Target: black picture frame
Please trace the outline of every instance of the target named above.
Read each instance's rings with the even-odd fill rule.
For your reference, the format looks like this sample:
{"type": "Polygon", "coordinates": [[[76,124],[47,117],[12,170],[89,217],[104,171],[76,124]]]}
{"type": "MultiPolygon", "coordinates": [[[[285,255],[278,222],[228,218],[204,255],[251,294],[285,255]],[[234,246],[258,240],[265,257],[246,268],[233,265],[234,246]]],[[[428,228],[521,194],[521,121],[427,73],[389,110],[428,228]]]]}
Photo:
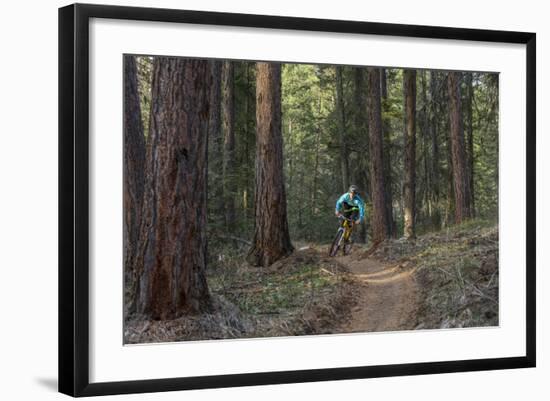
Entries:
{"type": "Polygon", "coordinates": [[[72,396],[87,396],[274,384],[457,372],[535,367],[536,361],[536,339],[535,290],[536,270],[535,250],[536,238],[536,158],[536,34],[531,33],[348,21],[163,9],[80,4],[74,4],[59,9],[59,291],[59,391],[72,396]],[[526,309],[526,355],[517,357],[387,365],[221,375],[93,383],[89,382],[89,264],[89,163],[88,100],[89,24],[90,18],[171,22],[212,25],[378,35],[523,44],[526,46],[526,161],[526,309]]]}

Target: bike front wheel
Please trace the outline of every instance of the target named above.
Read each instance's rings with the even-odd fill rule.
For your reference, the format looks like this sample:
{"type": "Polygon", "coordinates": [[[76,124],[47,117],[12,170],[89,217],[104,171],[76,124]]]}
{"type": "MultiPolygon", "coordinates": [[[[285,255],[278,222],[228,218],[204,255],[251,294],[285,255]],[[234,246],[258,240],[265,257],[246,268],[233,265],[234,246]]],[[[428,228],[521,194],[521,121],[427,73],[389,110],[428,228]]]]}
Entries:
{"type": "Polygon", "coordinates": [[[336,256],[338,251],[340,247],[340,243],[343,235],[343,231],[342,229],[338,229],[338,230],[332,244],[329,254],[330,257],[336,256]]]}

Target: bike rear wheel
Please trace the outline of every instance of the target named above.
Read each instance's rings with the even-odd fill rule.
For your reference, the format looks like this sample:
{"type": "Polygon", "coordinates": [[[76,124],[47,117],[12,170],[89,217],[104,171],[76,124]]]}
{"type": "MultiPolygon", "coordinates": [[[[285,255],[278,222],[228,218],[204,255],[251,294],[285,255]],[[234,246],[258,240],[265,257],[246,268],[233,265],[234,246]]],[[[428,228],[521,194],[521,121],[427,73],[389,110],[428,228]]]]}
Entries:
{"type": "Polygon", "coordinates": [[[349,255],[351,252],[352,247],[352,243],[351,239],[347,239],[349,240],[345,242],[343,250],[344,251],[344,255],[349,255]]]}
{"type": "Polygon", "coordinates": [[[330,257],[336,256],[338,251],[340,247],[340,243],[342,238],[343,232],[343,230],[342,229],[338,229],[338,230],[332,244],[329,254],[330,257]]]}

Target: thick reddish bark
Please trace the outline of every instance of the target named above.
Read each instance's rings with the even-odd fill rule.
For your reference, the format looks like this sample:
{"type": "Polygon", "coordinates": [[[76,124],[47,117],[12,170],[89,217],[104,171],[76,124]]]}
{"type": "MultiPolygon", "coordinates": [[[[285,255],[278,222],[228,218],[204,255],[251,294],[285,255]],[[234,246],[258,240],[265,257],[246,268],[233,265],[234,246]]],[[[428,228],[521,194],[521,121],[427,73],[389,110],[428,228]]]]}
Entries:
{"type": "Polygon", "coordinates": [[[439,101],[438,90],[437,92],[438,80],[435,71],[430,71],[430,89],[429,126],[431,141],[432,153],[430,169],[431,167],[431,189],[433,202],[436,203],[439,199],[440,192],[439,188],[440,164],[440,160],[438,134],[438,123],[437,114],[438,110],[437,105],[439,101]]]}
{"type": "Polygon", "coordinates": [[[371,185],[371,195],[373,207],[372,214],[373,241],[379,241],[389,237],[389,228],[387,218],[383,165],[383,145],[381,115],[380,76],[380,68],[368,68],[368,88],[367,105],[368,111],[369,145],[371,185]]]}
{"type": "Polygon", "coordinates": [[[255,206],[255,227],[254,238],[248,256],[248,261],[252,264],[258,266],[269,266],[277,260],[290,254],[293,250],[289,235],[286,208],[286,198],[283,173],[283,140],[281,126],[281,65],[277,63],[257,63],[256,102],[257,135],[256,146],[255,206]]]}
{"type": "Polygon", "coordinates": [[[137,312],[155,319],[171,319],[185,314],[199,312],[209,306],[209,294],[205,276],[206,262],[206,216],[207,148],[211,70],[209,61],[160,57],[155,59],[153,72],[151,125],[147,161],[146,192],[144,197],[143,220],[141,233],[140,272],[137,296],[137,312]]]}
{"type": "Polygon", "coordinates": [[[404,160],[404,166],[405,174],[403,186],[404,216],[404,236],[407,238],[415,238],[415,212],[416,156],[416,71],[408,69],[403,72],[404,95],[405,107],[405,117],[404,160]]]}
{"type": "Polygon", "coordinates": [[[210,95],[210,105],[209,138],[209,147],[211,150],[209,154],[209,195],[214,201],[212,205],[216,211],[223,213],[225,209],[223,194],[223,144],[221,120],[221,87],[222,61],[215,60],[211,61],[212,73],[212,81],[210,95]]]}
{"type": "Polygon", "coordinates": [[[470,198],[466,159],[465,156],[465,147],[460,89],[459,85],[460,81],[460,77],[458,72],[449,72],[447,79],[449,102],[450,128],[451,140],[451,155],[453,178],[453,184],[455,204],[455,222],[459,224],[470,217],[470,198]]]}
{"type": "Polygon", "coordinates": [[[235,176],[236,172],[235,151],[235,90],[234,74],[235,76],[234,63],[231,61],[224,61],[222,69],[222,109],[224,142],[223,173],[223,185],[225,212],[226,228],[234,231],[236,219],[235,209],[236,183],[235,176]]]}
{"type": "MultiPolygon", "coordinates": [[[[354,119],[356,134],[356,138],[362,138],[361,143],[368,143],[367,117],[366,112],[366,90],[364,72],[365,71],[363,67],[357,67],[353,69],[354,75],[354,93],[353,91],[355,108],[354,119]]],[[[358,177],[363,192],[362,194],[365,201],[366,199],[368,184],[368,175],[364,172],[366,164],[368,163],[368,150],[366,149],[359,148],[359,172],[358,177]]],[[[362,222],[359,227],[358,236],[358,241],[362,243],[367,243],[367,225],[362,222]]]]}
{"type": "MultiPolygon", "coordinates": [[[[141,212],[144,189],[145,170],[145,141],[142,125],[135,56],[125,55],[124,60],[124,190],[123,194],[124,212],[123,230],[124,236],[124,266],[127,277],[132,277],[135,271],[135,266],[138,243],[139,230],[141,219],[141,212]]],[[[129,284],[133,285],[134,277],[129,284]]]]}

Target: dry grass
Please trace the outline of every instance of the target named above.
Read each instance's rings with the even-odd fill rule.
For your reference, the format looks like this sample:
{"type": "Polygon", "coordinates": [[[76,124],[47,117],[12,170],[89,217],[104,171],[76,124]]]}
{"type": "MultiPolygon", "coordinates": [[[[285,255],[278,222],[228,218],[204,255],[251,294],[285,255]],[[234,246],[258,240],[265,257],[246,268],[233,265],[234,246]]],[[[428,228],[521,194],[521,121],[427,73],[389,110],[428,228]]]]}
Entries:
{"type": "Polygon", "coordinates": [[[125,328],[125,343],[131,344],[140,343],[159,343],[163,342],[229,338],[239,338],[251,330],[252,322],[248,319],[232,304],[222,297],[214,295],[212,299],[212,310],[208,313],[192,316],[187,316],[167,321],[133,320],[128,321],[125,328]]]}
{"type": "Polygon", "coordinates": [[[213,255],[208,272],[208,280],[213,301],[213,307],[210,312],[195,316],[188,316],[169,321],[130,320],[125,327],[125,343],[141,343],[261,337],[290,336],[296,335],[330,333],[341,321],[347,317],[351,306],[349,285],[345,270],[331,259],[323,257],[314,249],[304,249],[296,251],[290,256],[267,268],[258,268],[250,266],[246,263],[242,254],[232,249],[224,249],[213,255]]]}
{"type": "MultiPolygon", "coordinates": [[[[168,321],[128,320],[125,329],[125,343],[141,343],[303,335],[308,334],[328,334],[341,332],[342,324],[349,320],[357,301],[357,284],[353,282],[348,271],[333,258],[326,257],[326,247],[313,248],[301,247],[291,255],[268,268],[257,268],[248,265],[244,258],[244,249],[237,242],[229,246],[211,250],[207,272],[213,307],[208,313],[168,321]]],[[[499,288],[498,253],[498,228],[492,223],[474,221],[447,230],[420,236],[415,241],[397,240],[386,241],[370,249],[357,244],[350,260],[372,257],[403,269],[414,268],[414,277],[421,292],[415,327],[421,329],[495,326],[499,324],[498,305],[499,288]]]]}
{"type": "Polygon", "coordinates": [[[414,241],[397,240],[387,241],[379,246],[373,253],[373,257],[397,263],[402,267],[417,266],[416,279],[422,290],[423,301],[417,317],[417,329],[495,326],[499,325],[499,314],[498,227],[493,223],[474,220],[465,224],[442,231],[421,236],[414,241]]]}

